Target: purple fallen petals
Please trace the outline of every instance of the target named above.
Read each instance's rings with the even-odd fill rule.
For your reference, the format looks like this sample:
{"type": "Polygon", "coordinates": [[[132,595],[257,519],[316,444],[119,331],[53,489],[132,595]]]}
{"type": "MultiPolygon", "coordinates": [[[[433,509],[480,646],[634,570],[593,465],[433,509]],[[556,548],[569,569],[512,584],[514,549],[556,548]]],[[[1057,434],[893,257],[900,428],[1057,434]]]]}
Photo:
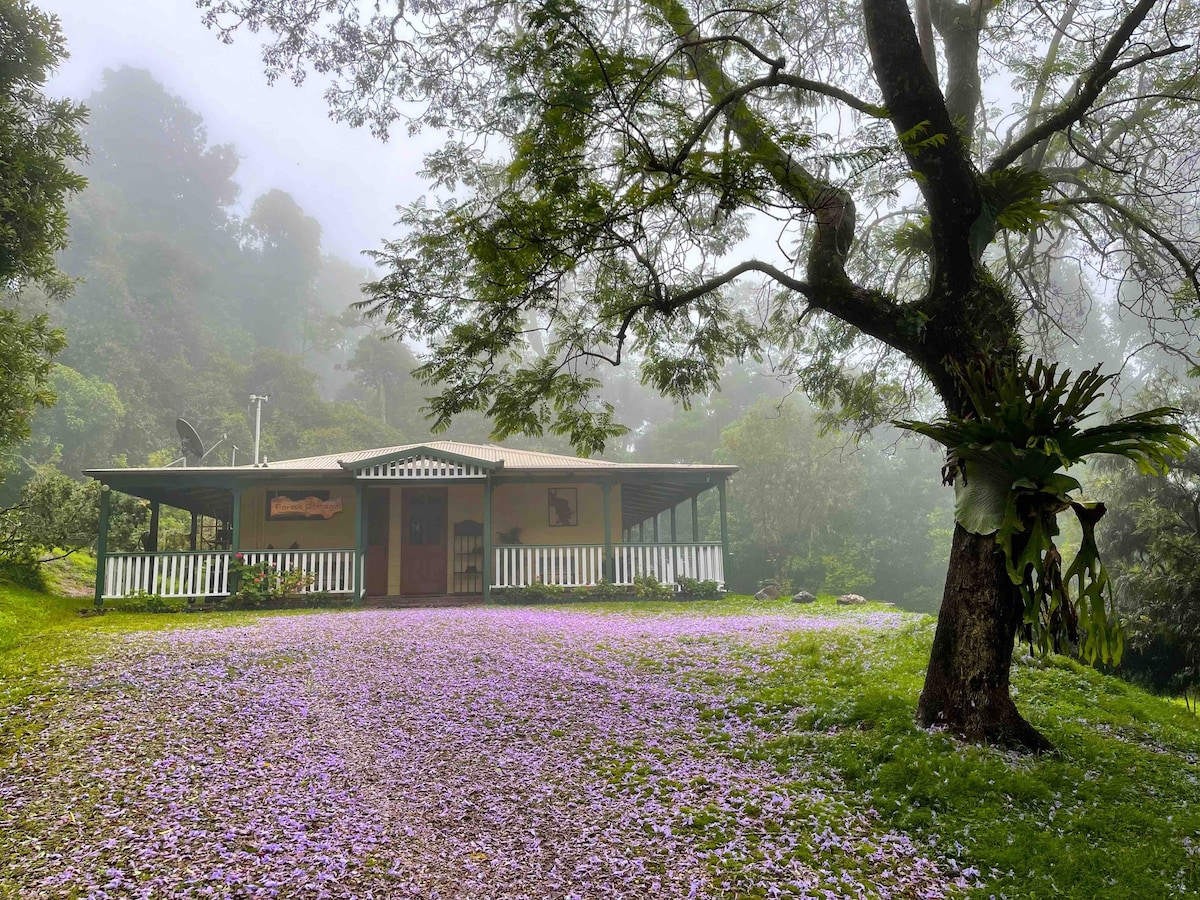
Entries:
{"type": "Polygon", "coordinates": [[[17,711],[19,741],[0,731],[0,889],[28,897],[595,898],[836,898],[939,897],[960,894],[961,880],[855,802],[827,775],[815,775],[799,757],[789,773],[748,760],[745,752],[763,735],[731,712],[735,677],[761,669],[763,656],[743,652],[747,643],[769,646],[797,629],[840,627],[848,622],[767,615],[637,617],[584,611],[490,609],[377,611],[266,618],[251,626],[146,633],[99,640],[92,664],[51,674],[45,696],[17,711]]]}

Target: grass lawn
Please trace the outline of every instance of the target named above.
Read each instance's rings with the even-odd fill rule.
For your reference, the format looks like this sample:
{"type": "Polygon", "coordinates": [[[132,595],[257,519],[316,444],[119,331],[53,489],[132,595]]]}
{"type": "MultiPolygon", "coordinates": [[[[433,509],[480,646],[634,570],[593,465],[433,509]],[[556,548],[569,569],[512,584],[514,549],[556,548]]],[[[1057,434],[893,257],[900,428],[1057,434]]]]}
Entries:
{"type": "Polygon", "coordinates": [[[827,600],[805,607],[735,598],[712,604],[635,603],[452,610],[77,616],[82,601],[0,586],[0,896],[254,896],[290,896],[286,884],[304,884],[312,896],[567,897],[998,897],[1153,898],[1200,895],[1200,721],[1182,707],[1065,660],[1019,662],[1014,676],[1018,703],[1059,749],[1041,759],[966,745],[915,727],[912,720],[933,621],[880,606],[845,609],[827,600]]]}

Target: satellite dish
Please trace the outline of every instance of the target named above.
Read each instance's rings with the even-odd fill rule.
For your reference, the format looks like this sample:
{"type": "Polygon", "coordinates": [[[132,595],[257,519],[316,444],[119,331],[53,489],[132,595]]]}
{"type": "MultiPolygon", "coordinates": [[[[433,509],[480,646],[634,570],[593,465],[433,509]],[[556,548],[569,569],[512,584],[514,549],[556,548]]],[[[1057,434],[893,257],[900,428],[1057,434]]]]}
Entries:
{"type": "Polygon", "coordinates": [[[176,423],[177,431],[180,437],[182,450],[186,457],[201,460],[206,455],[203,443],[196,429],[183,418],[177,418],[176,423]]]}

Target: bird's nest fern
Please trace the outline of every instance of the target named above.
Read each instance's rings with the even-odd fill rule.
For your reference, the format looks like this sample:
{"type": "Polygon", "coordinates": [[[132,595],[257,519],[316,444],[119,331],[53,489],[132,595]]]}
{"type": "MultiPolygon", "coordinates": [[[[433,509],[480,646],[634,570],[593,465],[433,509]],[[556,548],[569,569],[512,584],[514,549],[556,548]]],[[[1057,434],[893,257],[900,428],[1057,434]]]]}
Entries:
{"type": "Polygon", "coordinates": [[[1196,441],[1177,422],[1179,410],[1165,406],[1086,428],[1079,424],[1096,413],[1088,411],[1115,375],[1101,375],[1098,366],[1073,378],[1071,372],[1030,357],[1021,366],[979,361],[957,370],[971,414],[949,415],[932,422],[901,421],[894,424],[931,438],[949,448],[942,479],[956,488],[955,519],[966,531],[982,535],[994,534],[1004,554],[1008,575],[1023,597],[1025,634],[1034,650],[1043,654],[1073,646],[1088,661],[1118,662],[1124,645],[1120,625],[1111,609],[1110,584],[1095,541],[1095,525],[1105,513],[1104,504],[1080,500],[1081,482],[1064,471],[1096,454],[1120,455],[1134,461],[1144,474],[1161,474],[1196,441]],[[1059,513],[1073,511],[1083,532],[1079,549],[1066,571],[1056,542],[1059,513]]]}

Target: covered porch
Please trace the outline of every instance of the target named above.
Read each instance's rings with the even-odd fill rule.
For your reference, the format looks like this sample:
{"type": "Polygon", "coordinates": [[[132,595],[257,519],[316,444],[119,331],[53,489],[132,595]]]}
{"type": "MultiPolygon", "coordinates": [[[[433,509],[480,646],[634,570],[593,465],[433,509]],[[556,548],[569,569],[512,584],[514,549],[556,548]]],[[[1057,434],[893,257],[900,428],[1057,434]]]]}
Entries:
{"type": "Polygon", "coordinates": [[[89,470],[102,484],[95,604],[141,594],[214,601],[238,592],[237,573],[269,567],[274,573],[288,573],[296,594],[318,594],[362,599],[446,595],[490,599],[493,592],[540,583],[580,589],[604,582],[625,586],[647,577],[669,584],[685,579],[723,583],[727,557],[726,480],[734,467],[660,466],[610,463],[481,445],[439,443],[287,461],[266,466],[89,470]],[[150,526],[141,551],[108,553],[108,521],[113,489],[146,499],[151,504],[150,526]],[[186,546],[160,547],[159,520],[164,506],[189,512],[191,529],[186,546]],[[699,497],[709,489],[718,493],[720,536],[701,534],[699,497]]]}

